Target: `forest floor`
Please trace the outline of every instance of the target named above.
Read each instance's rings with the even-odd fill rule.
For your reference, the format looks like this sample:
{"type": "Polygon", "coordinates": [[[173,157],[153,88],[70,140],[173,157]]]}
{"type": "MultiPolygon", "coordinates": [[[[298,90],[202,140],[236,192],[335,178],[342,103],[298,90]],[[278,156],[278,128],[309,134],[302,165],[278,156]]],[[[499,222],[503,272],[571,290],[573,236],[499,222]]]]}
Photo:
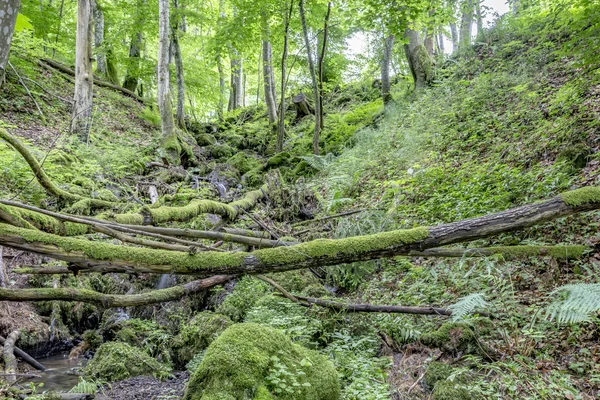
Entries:
{"type": "MultiPolygon", "coordinates": [[[[403,79],[394,86],[395,103],[384,110],[370,82],[335,89],[328,97],[325,128],[322,139],[323,156],[310,156],[312,127],[310,117],[293,124],[293,109],[288,110],[289,132],[285,153],[275,154],[264,107],[251,107],[231,113],[222,124],[189,123],[199,146],[193,150],[200,163],[185,169],[155,170],[145,166],[156,158],[160,134],[155,111],[109,90],[97,89],[94,127],[86,146],[68,136],[69,106],[65,102],[32,89],[43,110],[45,121],[16,79],[10,75],[6,91],[0,97],[0,118],[15,135],[27,140],[53,180],[73,192],[148,202],[148,188],[153,185],[175,205],[185,204],[190,197],[230,201],[276,175],[286,183],[251,214],[279,234],[304,241],[324,237],[338,238],[461,220],[544,199],[572,188],[600,184],[600,74],[583,62],[585,47],[564,51],[573,33],[572,27],[551,27],[542,19],[535,31],[509,20],[500,22],[467,56],[439,64],[439,83],[416,95],[403,79]],[[321,222],[311,218],[358,210],[362,212],[321,222]]],[[[182,328],[199,311],[212,310],[236,322],[253,322],[281,329],[297,343],[317,350],[333,361],[342,381],[343,400],[424,399],[593,399],[600,393],[600,322],[596,316],[565,324],[552,319],[549,306],[561,298],[555,291],[566,284],[597,283],[600,255],[593,252],[578,260],[545,257],[505,260],[498,257],[436,260],[406,257],[325,268],[322,280],[306,270],[268,275],[293,293],[357,303],[448,307],[471,295],[479,299],[479,306],[496,317],[493,321],[476,315],[453,322],[442,316],[337,313],[314,307],[306,309],[274,295],[271,287],[256,278],[244,277],[232,285],[183,301],[125,310],[141,348],[160,361],[182,328]]],[[[90,305],[44,302],[33,305],[0,303],[0,334],[23,328],[20,346],[30,350],[50,340],[79,342],[86,331],[102,332],[107,340],[126,339],[106,327],[111,316],[90,305]]],[[[473,242],[471,246],[530,244],[599,244],[600,214],[591,213],[473,242]]],[[[155,289],[159,277],[144,275],[135,278],[92,274],[85,277],[29,278],[10,273],[13,287],[77,286],[112,294],[155,289]]],[[[29,168],[8,145],[0,142],[0,190],[8,197],[53,209],[59,206],[33,181],[29,168]]],[[[112,399],[179,398],[189,374],[178,372],[164,383],[144,376],[115,382],[98,393],[112,399]]],[[[74,87],[57,73],[41,69],[25,61],[14,60],[15,67],[63,98],[69,98],[74,87]]],[[[8,269],[51,261],[5,249],[4,262],[8,269]]],[[[205,216],[177,226],[208,230],[215,221],[205,216]]],[[[237,227],[260,229],[250,216],[241,216],[237,227]]],[[[191,370],[198,365],[191,360],[181,368],[191,370]]],[[[190,278],[176,277],[172,282],[185,282],[190,278]]]]}

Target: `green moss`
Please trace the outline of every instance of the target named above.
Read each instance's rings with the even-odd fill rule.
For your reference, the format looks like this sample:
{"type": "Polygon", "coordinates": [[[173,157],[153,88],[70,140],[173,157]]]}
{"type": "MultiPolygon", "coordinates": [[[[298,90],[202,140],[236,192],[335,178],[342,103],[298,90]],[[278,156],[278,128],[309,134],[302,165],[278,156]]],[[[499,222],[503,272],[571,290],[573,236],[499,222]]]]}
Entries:
{"type": "Polygon", "coordinates": [[[424,377],[424,381],[431,389],[435,386],[438,381],[446,380],[452,373],[453,368],[449,365],[442,362],[433,361],[428,364],[424,377]]]}
{"type": "Polygon", "coordinates": [[[261,166],[261,162],[255,157],[251,155],[247,154],[243,152],[239,152],[235,154],[235,155],[228,159],[226,163],[232,166],[238,170],[240,174],[244,174],[251,170],[252,170],[261,166]]]}
{"type": "Polygon", "coordinates": [[[53,217],[40,213],[20,208],[2,205],[0,205],[0,210],[4,218],[10,223],[14,225],[30,229],[38,229],[50,233],[63,236],[73,236],[82,235],[91,232],[90,226],[86,225],[69,222],[63,222],[53,217]]]}
{"type": "Polygon", "coordinates": [[[97,331],[93,330],[86,330],[83,335],[83,339],[88,345],[91,350],[95,350],[103,343],[103,339],[102,337],[97,331]]]}
{"type": "Polygon", "coordinates": [[[269,168],[274,168],[279,166],[287,162],[291,157],[290,153],[288,152],[281,152],[271,157],[267,160],[266,165],[269,168]]]}
{"type": "Polygon", "coordinates": [[[432,395],[432,400],[469,400],[473,399],[473,397],[466,388],[455,382],[447,380],[443,380],[438,382],[435,386],[432,395]]]}
{"type": "Polygon", "coordinates": [[[559,197],[568,205],[572,207],[577,207],[586,204],[593,204],[600,203],[600,187],[582,187],[584,188],[577,189],[567,192],[560,194],[559,197]]]}
{"type": "Polygon", "coordinates": [[[228,295],[222,303],[218,307],[216,311],[227,316],[236,322],[242,322],[248,312],[256,303],[260,298],[270,293],[270,286],[266,283],[254,277],[246,276],[240,279],[236,284],[232,293],[228,295]]]}
{"type": "Polygon", "coordinates": [[[235,150],[230,146],[226,144],[217,144],[219,143],[208,146],[207,147],[212,157],[216,159],[224,158],[228,158],[232,156],[235,152],[235,150]]]}
{"type": "Polygon", "coordinates": [[[174,338],[173,345],[173,351],[177,365],[183,367],[195,357],[199,353],[206,348],[228,327],[233,323],[227,316],[206,311],[195,315],[191,320],[183,324],[178,335],[174,338]]]}
{"type": "Polygon", "coordinates": [[[141,350],[124,343],[112,342],[108,342],[101,345],[98,349],[93,358],[84,369],[84,376],[94,379],[102,380],[110,382],[122,380],[137,376],[146,375],[151,375],[161,380],[167,378],[170,374],[170,369],[158,362],[141,350]]]}
{"type": "Polygon", "coordinates": [[[446,322],[439,327],[436,331],[423,334],[420,338],[421,343],[427,346],[437,348],[447,352],[454,353],[462,352],[465,353],[476,353],[480,351],[481,347],[478,342],[475,327],[469,323],[461,322],[446,322]]]}
{"type": "Polygon", "coordinates": [[[206,146],[214,145],[217,141],[214,135],[206,133],[198,133],[200,134],[195,134],[194,137],[195,138],[198,145],[203,147],[206,146]]]}
{"type": "Polygon", "coordinates": [[[273,399],[304,400],[340,400],[340,385],[337,374],[330,361],[316,352],[292,343],[284,334],[277,330],[255,324],[236,324],[227,329],[209,347],[199,367],[193,374],[184,395],[184,400],[230,400],[273,399]]]}

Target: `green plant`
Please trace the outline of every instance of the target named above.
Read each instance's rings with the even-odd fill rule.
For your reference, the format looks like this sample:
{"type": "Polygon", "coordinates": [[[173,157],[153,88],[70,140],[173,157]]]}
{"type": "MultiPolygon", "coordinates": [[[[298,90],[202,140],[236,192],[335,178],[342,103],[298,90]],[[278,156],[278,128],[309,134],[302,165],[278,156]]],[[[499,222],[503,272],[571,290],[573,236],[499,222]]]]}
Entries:
{"type": "Polygon", "coordinates": [[[565,324],[576,323],[590,320],[593,314],[600,310],[600,284],[591,284],[579,283],[577,284],[570,284],[562,286],[550,293],[550,296],[554,296],[558,297],[547,307],[547,315],[550,320],[555,320],[560,324],[565,324]]]}

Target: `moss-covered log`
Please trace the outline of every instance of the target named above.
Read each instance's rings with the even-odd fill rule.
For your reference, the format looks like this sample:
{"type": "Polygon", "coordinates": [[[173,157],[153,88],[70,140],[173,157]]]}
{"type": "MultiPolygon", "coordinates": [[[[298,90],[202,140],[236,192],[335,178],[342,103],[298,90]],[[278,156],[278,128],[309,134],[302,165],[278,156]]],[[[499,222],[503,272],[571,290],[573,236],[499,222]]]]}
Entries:
{"type": "Polygon", "coordinates": [[[8,133],[6,129],[0,127],[0,139],[3,139],[19,152],[31,168],[37,180],[40,184],[48,193],[68,202],[81,202],[80,207],[85,204],[85,208],[109,208],[117,206],[119,204],[103,200],[84,197],[64,190],[60,188],[50,179],[41,166],[38,161],[21,141],[14,136],[8,133]]]}
{"type": "Polygon", "coordinates": [[[548,200],[481,217],[430,227],[424,227],[339,239],[322,239],[296,245],[257,250],[253,252],[221,253],[210,251],[194,254],[172,251],[128,247],[58,236],[0,223],[0,245],[38,253],[62,260],[75,263],[85,268],[99,271],[138,272],[188,274],[205,277],[221,274],[254,274],[348,263],[404,255],[440,246],[467,241],[522,228],[575,213],[600,209],[600,188],[588,187],[566,193],[548,200]]]}
{"type": "Polygon", "coordinates": [[[155,208],[145,207],[134,213],[116,214],[113,219],[120,224],[137,225],[151,225],[174,221],[184,222],[192,219],[199,215],[206,213],[211,213],[234,220],[242,210],[248,210],[254,207],[258,201],[265,197],[268,189],[266,185],[260,188],[260,189],[246,193],[244,197],[228,204],[210,200],[194,200],[185,206],[175,207],[167,206],[163,206],[155,208]]]}
{"type": "Polygon", "coordinates": [[[6,288],[0,288],[0,301],[15,301],[19,302],[28,301],[45,301],[52,300],[75,301],[100,305],[106,308],[141,306],[177,300],[185,296],[199,292],[231,280],[235,276],[225,275],[219,275],[208,278],[191,282],[186,284],[169,288],[131,295],[119,295],[105,294],[90,290],[67,288],[4,289],[6,288]]]}
{"type": "Polygon", "coordinates": [[[534,246],[529,245],[523,246],[502,246],[483,248],[434,248],[421,251],[413,251],[408,254],[409,256],[428,257],[455,257],[459,258],[464,257],[470,258],[477,257],[501,256],[505,259],[515,259],[527,257],[533,257],[546,256],[556,258],[576,259],[582,257],[586,250],[591,250],[591,248],[581,245],[534,246]]]}

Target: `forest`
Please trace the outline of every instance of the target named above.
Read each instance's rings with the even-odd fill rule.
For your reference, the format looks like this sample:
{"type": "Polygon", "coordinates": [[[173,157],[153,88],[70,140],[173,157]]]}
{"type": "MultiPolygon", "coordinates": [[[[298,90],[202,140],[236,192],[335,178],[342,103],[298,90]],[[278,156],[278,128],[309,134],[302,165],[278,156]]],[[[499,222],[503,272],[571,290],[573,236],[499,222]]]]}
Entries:
{"type": "Polygon", "coordinates": [[[600,0],[189,0],[0,0],[0,399],[61,400],[343,400],[598,399],[600,395],[600,113],[600,0]]]}

